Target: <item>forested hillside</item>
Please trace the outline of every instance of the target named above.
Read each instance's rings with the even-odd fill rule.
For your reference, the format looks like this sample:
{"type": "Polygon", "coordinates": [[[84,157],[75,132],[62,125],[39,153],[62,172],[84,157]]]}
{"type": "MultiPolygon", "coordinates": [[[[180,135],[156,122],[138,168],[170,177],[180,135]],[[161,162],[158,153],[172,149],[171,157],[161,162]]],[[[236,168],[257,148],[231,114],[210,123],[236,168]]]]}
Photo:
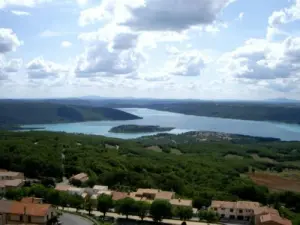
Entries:
{"type": "Polygon", "coordinates": [[[0,101],[0,127],[10,126],[14,125],[31,124],[35,124],[67,122],[79,122],[83,121],[104,120],[127,120],[138,119],[139,117],[116,109],[101,107],[78,106],[48,103],[42,102],[20,101],[0,101]]]}

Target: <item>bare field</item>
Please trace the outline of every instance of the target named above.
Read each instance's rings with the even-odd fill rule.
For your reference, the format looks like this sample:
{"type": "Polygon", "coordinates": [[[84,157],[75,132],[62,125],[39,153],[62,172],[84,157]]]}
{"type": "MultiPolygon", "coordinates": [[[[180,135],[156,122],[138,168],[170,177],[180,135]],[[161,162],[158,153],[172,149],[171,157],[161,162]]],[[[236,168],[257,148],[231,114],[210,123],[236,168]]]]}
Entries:
{"type": "Polygon", "coordinates": [[[300,192],[300,179],[289,179],[281,176],[277,174],[265,173],[261,173],[258,172],[249,174],[248,175],[256,184],[261,185],[267,186],[270,190],[277,191],[289,191],[300,192]]]}

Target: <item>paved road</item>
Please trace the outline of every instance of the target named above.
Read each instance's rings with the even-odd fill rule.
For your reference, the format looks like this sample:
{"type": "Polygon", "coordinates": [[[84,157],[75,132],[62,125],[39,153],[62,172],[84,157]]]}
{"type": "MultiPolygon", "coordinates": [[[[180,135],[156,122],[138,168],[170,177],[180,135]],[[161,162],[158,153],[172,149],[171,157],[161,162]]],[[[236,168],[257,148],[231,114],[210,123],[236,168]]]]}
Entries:
{"type": "Polygon", "coordinates": [[[63,213],[62,216],[59,217],[59,219],[62,223],[62,225],[93,225],[93,223],[89,220],[79,216],[67,213],[63,213]]]}
{"type": "MultiPolygon", "coordinates": [[[[163,222],[175,225],[181,225],[182,221],[178,220],[170,219],[164,219],[163,222]]],[[[200,222],[196,221],[186,221],[187,225],[208,225],[207,223],[200,222]]],[[[110,212],[106,214],[108,215],[106,216],[117,218],[126,218],[125,216],[120,215],[116,213],[112,213],[110,212]]],[[[128,218],[140,221],[140,218],[137,216],[129,216],[128,218]]],[[[92,214],[99,216],[103,215],[101,212],[97,211],[93,211],[92,214]]],[[[77,209],[69,208],[63,208],[68,211],[72,211],[75,212],[76,210],[77,209]]],[[[147,217],[143,220],[148,221],[153,221],[151,218],[147,217]]],[[[89,213],[87,211],[83,210],[79,210],[79,212],[85,213],[89,213]]],[[[211,225],[215,225],[217,224],[210,223],[208,224],[211,225]]],[[[76,225],[78,225],[77,223],[76,225]]]]}

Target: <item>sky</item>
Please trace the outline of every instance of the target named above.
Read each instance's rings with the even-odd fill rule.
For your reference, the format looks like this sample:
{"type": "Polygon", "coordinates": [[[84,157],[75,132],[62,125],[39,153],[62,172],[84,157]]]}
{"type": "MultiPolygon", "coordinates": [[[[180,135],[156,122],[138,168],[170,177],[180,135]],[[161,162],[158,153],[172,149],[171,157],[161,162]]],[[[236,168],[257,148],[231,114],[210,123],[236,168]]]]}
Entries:
{"type": "Polygon", "coordinates": [[[276,98],[300,99],[300,0],[85,0],[0,0],[0,98],[41,98],[95,96],[108,97],[221,99],[235,99],[256,100],[276,98]]]}

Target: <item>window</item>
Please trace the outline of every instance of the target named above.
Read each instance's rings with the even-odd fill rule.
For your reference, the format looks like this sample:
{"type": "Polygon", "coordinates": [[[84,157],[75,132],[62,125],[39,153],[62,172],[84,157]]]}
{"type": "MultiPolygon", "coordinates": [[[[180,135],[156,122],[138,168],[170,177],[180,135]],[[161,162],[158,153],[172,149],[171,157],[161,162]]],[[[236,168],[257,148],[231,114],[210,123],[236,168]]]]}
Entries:
{"type": "Polygon", "coordinates": [[[28,222],[31,223],[31,216],[28,216],[28,222]]]}
{"type": "Polygon", "coordinates": [[[20,215],[20,221],[23,221],[23,215],[20,215]]]}
{"type": "Polygon", "coordinates": [[[221,208],[221,210],[225,210],[225,208],[221,208]]]}
{"type": "Polygon", "coordinates": [[[230,211],[231,212],[235,211],[231,208],[230,211]]]}
{"type": "Polygon", "coordinates": [[[242,211],[240,208],[239,213],[243,213],[243,209],[242,211]]]}

